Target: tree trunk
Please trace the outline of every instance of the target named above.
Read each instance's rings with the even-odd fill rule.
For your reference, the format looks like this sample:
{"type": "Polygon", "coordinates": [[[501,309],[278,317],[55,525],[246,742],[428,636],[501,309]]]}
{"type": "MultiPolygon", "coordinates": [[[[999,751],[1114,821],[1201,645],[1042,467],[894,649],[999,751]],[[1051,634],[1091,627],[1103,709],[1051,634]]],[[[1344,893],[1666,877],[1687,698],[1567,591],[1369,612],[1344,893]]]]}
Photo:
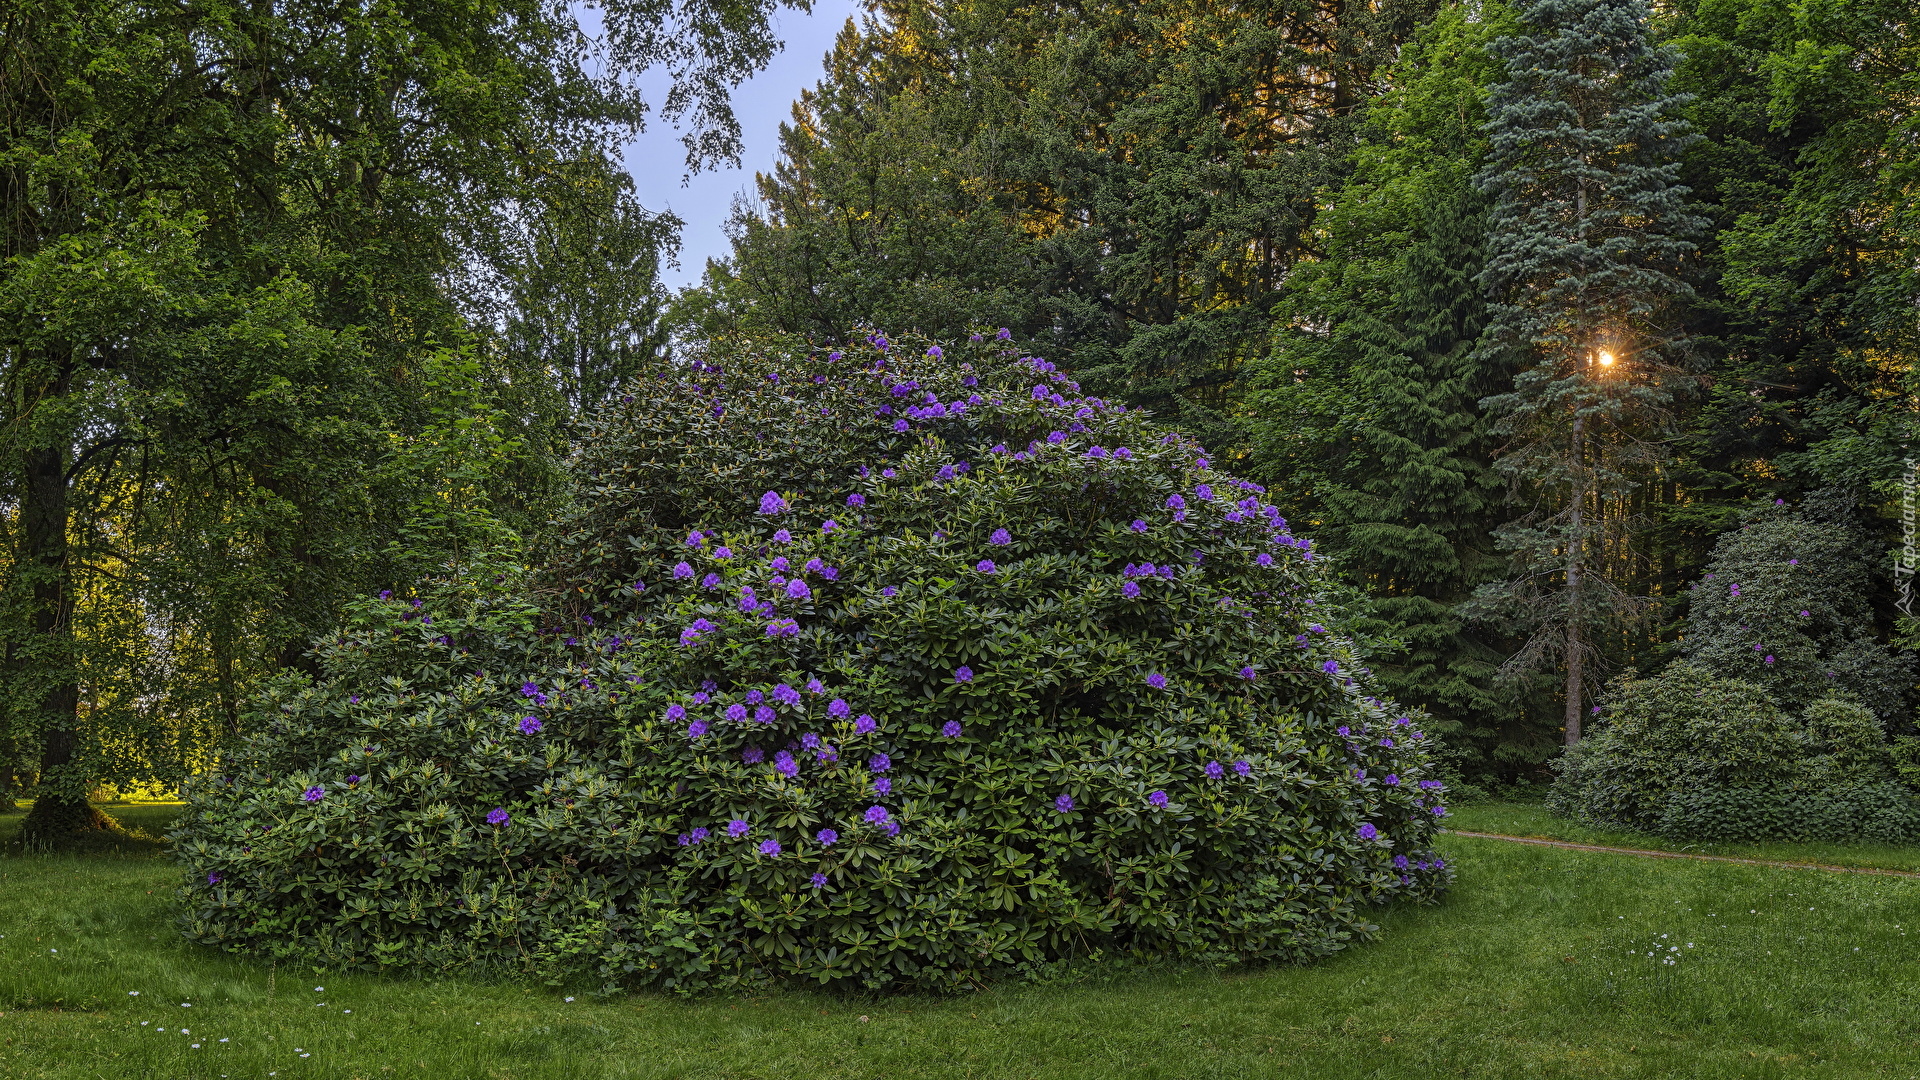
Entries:
{"type": "Polygon", "coordinates": [[[69,577],[67,544],[69,508],[65,453],[59,446],[30,449],[24,456],[22,567],[31,575],[33,602],[33,642],[22,659],[36,671],[28,683],[37,699],[29,703],[35,728],[41,733],[42,757],[34,805],[22,827],[22,839],[31,847],[54,847],[80,832],[109,827],[112,823],[85,798],[92,779],[77,760],[79,694],[75,669],[72,619],[74,599],[69,577]]]}
{"type": "Polygon", "coordinates": [[[1584,553],[1583,538],[1585,493],[1582,418],[1576,414],[1572,423],[1571,513],[1566,576],[1567,599],[1566,610],[1566,667],[1564,741],[1570,747],[1581,739],[1583,662],[1585,645],[1581,622],[1580,595],[1584,553]]]}

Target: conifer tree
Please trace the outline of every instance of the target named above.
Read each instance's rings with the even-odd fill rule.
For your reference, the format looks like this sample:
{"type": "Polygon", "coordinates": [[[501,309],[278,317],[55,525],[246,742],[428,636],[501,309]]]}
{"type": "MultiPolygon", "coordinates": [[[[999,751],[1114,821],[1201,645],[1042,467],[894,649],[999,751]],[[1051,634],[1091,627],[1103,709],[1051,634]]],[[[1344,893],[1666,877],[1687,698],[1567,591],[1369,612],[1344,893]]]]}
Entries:
{"type": "Polygon", "coordinates": [[[1364,631],[1403,641],[1404,652],[1377,668],[1398,699],[1420,702],[1434,714],[1439,730],[1499,752],[1515,750],[1495,727],[1517,713],[1507,692],[1491,684],[1501,656],[1482,628],[1470,628],[1455,609],[1480,585],[1496,580],[1505,566],[1491,544],[1491,533],[1506,514],[1500,479],[1491,466],[1489,433],[1477,401],[1491,390],[1477,345],[1488,319],[1487,304],[1474,279],[1481,267],[1481,239],[1486,226],[1483,201],[1468,190],[1441,193],[1428,216],[1425,239],[1408,252],[1397,277],[1390,310],[1354,314],[1346,329],[1360,417],[1321,491],[1327,541],[1347,571],[1376,597],[1364,631]]]}
{"type": "Polygon", "coordinates": [[[1489,156],[1475,184],[1495,199],[1482,282],[1498,299],[1482,353],[1515,366],[1513,386],[1485,402],[1505,443],[1499,465],[1527,512],[1500,535],[1512,558],[1509,580],[1482,591],[1482,612],[1503,617],[1528,640],[1506,665],[1509,674],[1536,672],[1558,661],[1565,674],[1565,741],[1579,741],[1583,688],[1598,672],[1601,644],[1646,605],[1623,588],[1634,562],[1635,521],[1624,496],[1656,474],[1686,353],[1682,333],[1664,318],[1672,300],[1688,294],[1680,275],[1695,248],[1685,237],[1698,228],[1678,179],[1678,155],[1691,139],[1684,121],[1668,118],[1681,99],[1667,89],[1675,53],[1650,41],[1650,10],[1645,0],[1534,0],[1519,9],[1523,30],[1494,43],[1493,51],[1507,63],[1506,79],[1492,88],[1488,104],[1489,156]]]}

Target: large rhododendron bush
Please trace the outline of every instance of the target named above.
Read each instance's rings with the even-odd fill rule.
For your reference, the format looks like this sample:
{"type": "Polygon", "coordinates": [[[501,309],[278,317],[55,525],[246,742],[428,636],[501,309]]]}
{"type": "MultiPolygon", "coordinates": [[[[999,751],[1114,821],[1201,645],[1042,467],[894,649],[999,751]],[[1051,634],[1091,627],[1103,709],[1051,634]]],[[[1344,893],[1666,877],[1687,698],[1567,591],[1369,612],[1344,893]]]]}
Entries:
{"type": "Polygon", "coordinates": [[[1067,375],[990,334],[952,346],[871,338],[836,348],[730,346],[631,386],[591,421],[574,458],[575,503],[533,568],[475,564],[364,603],[317,652],[321,676],[287,675],[257,705],[250,736],[194,788],[177,846],[189,870],[187,931],[198,942],[341,967],[514,968],[551,978],[691,989],[804,978],[858,986],[966,987],[1009,967],[1090,955],[1296,961],[1369,937],[1372,905],[1436,896],[1451,873],[1430,846],[1443,807],[1419,719],[1376,697],[1334,610],[1326,565],[1262,497],[1149,416],[1081,395],[1067,375]]]}

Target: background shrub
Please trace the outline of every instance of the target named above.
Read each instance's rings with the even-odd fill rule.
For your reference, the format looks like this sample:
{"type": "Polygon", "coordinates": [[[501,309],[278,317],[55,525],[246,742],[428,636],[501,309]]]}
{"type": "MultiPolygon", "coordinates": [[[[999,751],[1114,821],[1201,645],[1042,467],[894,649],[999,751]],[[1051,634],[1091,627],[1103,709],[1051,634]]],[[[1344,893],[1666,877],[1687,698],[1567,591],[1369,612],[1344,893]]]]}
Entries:
{"type": "Polygon", "coordinates": [[[1766,689],[1743,680],[1718,677],[1699,664],[1683,660],[1654,678],[1617,680],[1610,688],[1598,730],[1563,756],[1547,805],[1556,813],[1599,825],[1636,829],[1684,840],[1841,840],[1866,838],[1906,842],[1920,839],[1920,808],[1907,788],[1895,782],[1895,763],[1875,714],[1856,701],[1833,696],[1814,701],[1797,721],[1777,707],[1766,689]]]}
{"type": "Polygon", "coordinates": [[[1549,796],[1549,809],[1590,823],[1647,830],[1656,828],[1669,795],[1676,790],[1788,779],[1805,752],[1804,735],[1762,689],[1744,681],[1719,677],[1699,664],[1679,661],[1654,678],[1619,678],[1609,688],[1596,730],[1565,754],[1558,763],[1559,776],[1549,796]]]}
{"type": "Polygon", "coordinates": [[[1441,808],[1419,719],[1371,695],[1323,564],[1252,485],[1215,469],[1198,447],[1121,407],[1082,397],[1066,375],[994,338],[946,347],[873,338],[838,349],[733,348],[640,384],[592,422],[574,465],[579,500],[540,571],[481,565],[358,607],[346,631],[317,650],[322,676],[284,679],[258,706],[270,718],[193,797],[178,835],[192,938],[231,949],[299,954],[334,966],[519,967],[561,980],[590,969],[614,984],[698,988],[798,977],[861,985],[967,986],[997,970],[1087,953],[1289,959],[1325,954],[1372,933],[1367,904],[1436,895],[1451,873],[1429,847],[1441,808]]]}
{"type": "Polygon", "coordinates": [[[1920,838],[1920,802],[1909,788],[1893,782],[1843,782],[1835,784],[1799,781],[1679,789],[1670,795],[1655,831],[1671,838],[1698,841],[1786,841],[1791,842],[1871,840],[1890,843],[1911,843],[1920,838]]]}
{"type": "Polygon", "coordinates": [[[1686,656],[1722,676],[1746,680],[1766,689],[1786,710],[1798,711],[1838,690],[1867,704],[1887,731],[1902,732],[1912,729],[1909,701],[1914,680],[1913,655],[1896,651],[1875,639],[1875,621],[1868,600],[1871,579],[1864,553],[1874,550],[1864,536],[1842,522],[1770,508],[1718,540],[1706,574],[1691,587],[1682,647],[1686,656]]]}

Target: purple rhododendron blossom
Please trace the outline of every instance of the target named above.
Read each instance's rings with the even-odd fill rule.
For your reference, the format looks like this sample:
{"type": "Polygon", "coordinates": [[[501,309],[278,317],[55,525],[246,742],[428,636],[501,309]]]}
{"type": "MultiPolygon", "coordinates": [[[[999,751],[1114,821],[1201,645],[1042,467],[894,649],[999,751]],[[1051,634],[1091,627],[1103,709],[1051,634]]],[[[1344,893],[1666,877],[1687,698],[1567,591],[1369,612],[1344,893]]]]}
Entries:
{"type": "Polygon", "coordinates": [[[882,752],[871,756],[867,765],[872,772],[887,772],[891,766],[890,757],[882,752]]]}
{"type": "Polygon", "coordinates": [[[1176,493],[1168,497],[1165,504],[1167,508],[1177,510],[1184,509],[1186,504],[1184,498],[1180,495],[1176,493]]]}
{"type": "Polygon", "coordinates": [[[1166,793],[1162,790],[1156,790],[1148,795],[1148,802],[1153,806],[1157,808],[1162,808],[1168,805],[1169,799],[1166,793]]]}
{"type": "Polygon", "coordinates": [[[1046,440],[1049,444],[1060,444],[1065,442],[1067,437],[1065,433],[1057,430],[1049,433],[1046,440]]]}
{"type": "Polygon", "coordinates": [[[315,785],[307,789],[303,794],[304,800],[309,803],[314,803],[322,800],[325,795],[325,790],[322,786],[315,785]]]}
{"type": "Polygon", "coordinates": [[[775,491],[767,491],[762,495],[758,512],[765,515],[773,515],[786,512],[789,508],[788,502],[775,491]]]}
{"type": "Polygon", "coordinates": [[[708,725],[705,721],[699,720],[690,722],[687,728],[687,733],[690,738],[698,738],[706,734],[709,729],[708,725]]]}
{"type": "Polygon", "coordinates": [[[1141,519],[1136,519],[1130,524],[1130,528],[1136,532],[1143,532],[1148,531],[1149,526],[1145,520],[1141,519]]]}
{"type": "Polygon", "coordinates": [[[1322,666],[1323,671],[1330,674],[1337,674],[1339,669],[1338,662],[1331,660],[1327,660],[1322,666]]]}
{"type": "Polygon", "coordinates": [[[771,724],[776,718],[776,714],[770,706],[761,705],[754,708],[754,721],[763,724],[771,724]]]}
{"type": "Polygon", "coordinates": [[[1061,794],[1054,802],[1055,809],[1059,813],[1065,814],[1073,810],[1075,804],[1073,799],[1068,794],[1061,794]]]}
{"type": "Polygon", "coordinates": [[[496,826],[506,825],[510,819],[509,813],[503,807],[497,807],[488,813],[486,820],[490,824],[496,826]]]}
{"type": "Polygon", "coordinates": [[[957,738],[962,734],[963,728],[960,722],[954,720],[950,720],[942,726],[942,736],[949,738],[957,738]]]}
{"type": "Polygon", "coordinates": [[[784,544],[791,542],[791,534],[788,529],[783,528],[776,531],[773,535],[773,542],[784,544]]]}
{"type": "Polygon", "coordinates": [[[726,719],[733,722],[745,722],[748,718],[748,712],[746,706],[736,702],[728,707],[725,714],[726,719]]]}
{"type": "Polygon", "coordinates": [[[1243,666],[1238,673],[1242,678],[1251,681],[1257,678],[1257,674],[1254,668],[1250,666],[1243,666]]]}
{"type": "Polygon", "coordinates": [[[866,502],[865,496],[857,492],[847,495],[846,504],[851,507],[857,507],[864,506],[866,502]]]}
{"type": "Polygon", "coordinates": [[[866,714],[861,714],[855,721],[854,729],[856,734],[870,734],[877,728],[877,724],[871,716],[866,714]]]}
{"type": "Polygon", "coordinates": [[[750,765],[762,763],[764,759],[764,751],[758,747],[748,747],[742,751],[741,756],[743,763],[750,765]]]}
{"type": "Polygon", "coordinates": [[[953,678],[956,684],[970,683],[975,675],[968,666],[962,665],[955,670],[953,678]]]}
{"type": "Polygon", "coordinates": [[[1271,554],[1262,552],[1255,556],[1255,560],[1257,564],[1263,567],[1270,567],[1274,560],[1271,554]]]}
{"type": "Polygon", "coordinates": [[[836,719],[844,718],[850,714],[850,706],[843,699],[835,698],[828,704],[827,711],[829,716],[836,719]]]}
{"type": "Polygon", "coordinates": [[[717,589],[722,583],[722,578],[716,573],[709,573],[703,577],[701,583],[704,588],[711,589],[717,589]]]}
{"type": "Polygon", "coordinates": [[[1358,834],[1362,839],[1371,840],[1375,839],[1378,835],[1378,831],[1372,823],[1364,823],[1359,827],[1358,834]]]}
{"type": "Polygon", "coordinates": [[[1220,779],[1224,774],[1224,767],[1217,761],[1208,761],[1204,767],[1204,773],[1210,779],[1220,779]]]}
{"type": "Polygon", "coordinates": [[[769,856],[779,856],[782,852],[782,848],[778,841],[770,839],[763,842],[759,845],[759,850],[761,854],[769,856]]]}
{"type": "Polygon", "coordinates": [[[1251,763],[1243,759],[1234,761],[1233,768],[1237,774],[1244,777],[1250,774],[1252,770],[1251,763]]]}
{"type": "Polygon", "coordinates": [[[802,699],[800,693],[788,684],[781,683],[776,685],[771,693],[771,697],[775,702],[791,706],[800,704],[802,699]]]}
{"type": "Polygon", "coordinates": [[[686,719],[686,712],[684,707],[676,703],[668,706],[666,713],[666,719],[671,722],[678,722],[686,719]]]}
{"type": "Polygon", "coordinates": [[[768,623],[765,630],[765,635],[770,638],[789,637],[797,636],[799,632],[799,627],[797,623],[789,618],[768,623]]]}
{"type": "Polygon", "coordinates": [[[733,558],[733,553],[729,547],[723,545],[716,548],[713,554],[713,558],[725,560],[733,558]]]}
{"type": "Polygon", "coordinates": [[[839,527],[837,522],[831,519],[823,521],[821,528],[822,534],[827,534],[833,532],[839,527]]]}
{"type": "Polygon", "coordinates": [[[884,777],[874,780],[872,787],[875,793],[882,795],[887,795],[891,793],[891,781],[887,778],[884,777]]]}
{"type": "Polygon", "coordinates": [[[828,879],[824,873],[816,872],[811,875],[810,882],[812,888],[819,889],[827,885],[828,879]]]}
{"type": "Polygon", "coordinates": [[[839,835],[834,829],[821,829],[816,835],[817,841],[824,846],[831,846],[839,839],[839,835]]]}
{"type": "Polygon", "coordinates": [[[1011,537],[1009,532],[1004,528],[1000,528],[995,530],[989,539],[989,543],[995,545],[1006,545],[1011,543],[1011,537]]]}
{"type": "Polygon", "coordinates": [[[975,568],[978,572],[991,575],[997,573],[997,565],[991,560],[982,560],[977,563],[975,568]]]}
{"type": "Polygon", "coordinates": [[[735,819],[730,821],[727,827],[727,831],[731,837],[736,839],[745,835],[750,829],[748,823],[740,819],[735,819]]]}
{"type": "Polygon", "coordinates": [[[875,825],[887,823],[890,819],[888,811],[883,806],[875,805],[869,807],[864,814],[864,820],[875,825]]]}
{"type": "Polygon", "coordinates": [[[1166,680],[1164,676],[1156,672],[1148,675],[1145,680],[1150,687],[1157,689],[1164,689],[1166,685],[1166,680]]]}
{"type": "Polygon", "coordinates": [[[517,725],[520,732],[530,735],[539,732],[542,728],[542,723],[538,718],[528,714],[522,718],[517,725]]]}
{"type": "Polygon", "coordinates": [[[1137,598],[1140,594],[1141,590],[1137,582],[1131,581],[1126,581],[1122,587],[1122,592],[1124,596],[1130,599],[1137,598]]]}

